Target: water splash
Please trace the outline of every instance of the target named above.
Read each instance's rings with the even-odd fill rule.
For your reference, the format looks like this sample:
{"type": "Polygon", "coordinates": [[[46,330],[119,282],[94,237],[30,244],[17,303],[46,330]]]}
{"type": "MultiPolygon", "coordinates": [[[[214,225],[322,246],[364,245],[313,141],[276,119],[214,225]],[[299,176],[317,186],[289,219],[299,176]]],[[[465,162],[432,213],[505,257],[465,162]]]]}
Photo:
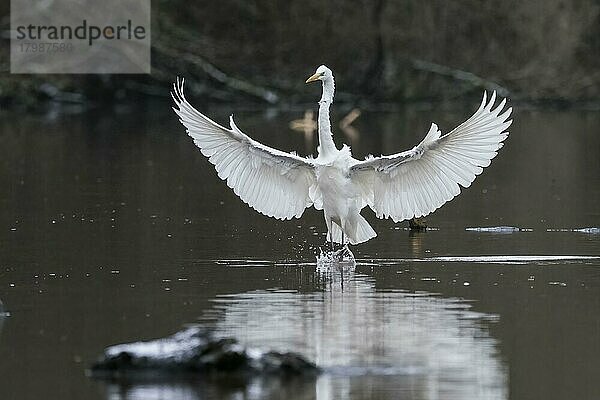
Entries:
{"type": "Polygon", "coordinates": [[[354,256],[346,244],[345,246],[337,250],[326,250],[320,249],[320,253],[317,257],[317,271],[324,272],[334,269],[354,270],[356,263],[354,256]]]}

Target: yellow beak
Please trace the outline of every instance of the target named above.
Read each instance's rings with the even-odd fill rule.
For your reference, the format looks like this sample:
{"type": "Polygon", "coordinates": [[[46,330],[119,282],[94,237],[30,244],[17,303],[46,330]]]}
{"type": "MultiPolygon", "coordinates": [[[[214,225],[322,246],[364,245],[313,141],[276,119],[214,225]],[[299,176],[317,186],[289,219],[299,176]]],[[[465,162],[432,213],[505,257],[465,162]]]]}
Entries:
{"type": "Polygon", "coordinates": [[[321,77],[321,74],[317,73],[315,73],[307,79],[305,83],[308,83],[316,81],[321,77]]]}

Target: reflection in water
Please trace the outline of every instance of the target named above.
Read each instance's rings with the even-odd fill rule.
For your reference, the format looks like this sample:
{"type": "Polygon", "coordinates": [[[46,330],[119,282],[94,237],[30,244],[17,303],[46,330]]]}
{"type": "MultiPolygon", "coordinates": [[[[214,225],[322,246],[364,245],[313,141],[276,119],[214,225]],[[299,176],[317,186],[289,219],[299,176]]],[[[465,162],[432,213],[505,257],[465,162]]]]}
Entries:
{"type": "Polygon", "coordinates": [[[322,291],[303,292],[280,289],[258,290],[232,295],[221,295],[214,299],[214,307],[201,318],[204,322],[214,327],[217,336],[235,337],[244,345],[263,349],[300,352],[324,370],[320,377],[289,380],[274,378],[258,378],[236,383],[229,379],[224,382],[160,382],[125,385],[108,385],[107,398],[112,400],[129,399],[264,399],[275,398],[328,400],[333,399],[367,399],[375,397],[382,399],[506,399],[508,395],[507,384],[507,370],[496,352],[497,341],[489,335],[486,326],[496,321],[498,316],[473,311],[469,303],[457,298],[446,298],[427,292],[411,293],[399,290],[377,290],[374,279],[346,268],[316,272],[315,280],[321,280],[322,291]]]}
{"type": "MultiPolygon", "coordinates": [[[[304,112],[303,118],[299,119],[295,119],[289,122],[289,128],[296,131],[304,133],[305,146],[307,153],[312,153],[313,149],[313,137],[318,127],[317,122],[314,118],[314,113],[311,109],[304,112]]],[[[351,124],[361,115],[361,110],[354,108],[340,120],[339,127],[346,137],[355,143],[360,137],[360,131],[351,124]]]]}
{"type": "Polygon", "coordinates": [[[469,304],[458,299],[444,298],[428,293],[410,293],[402,291],[376,291],[374,280],[364,275],[356,274],[349,275],[347,270],[343,286],[329,279],[323,292],[303,293],[287,290],[261,290],[230,296],[221,296],[215,300],[218,316],[214,325],[218,334],[237,337],[244,345],[286,351],[299,351],[325,369],[326,373],[317,380],[315,391],[317,399],[341,399],[360,393],[366,397],[376,393],[384,398],[397,398],[398,392],[405,392],[406,398],[489,399],[506,399],[506,371],[496,354],[495,340],[489,336],[485,328],[485,322],[493,321],[496,317],[472,311],[469,304]]]}
{"type": "Polygon", "coordinates": [[[112,383],[107,385],[106,396],[107,400],[198,400],[203,399],[235,400],[284,399],[295,400],[314,399],[315,379],[298,380],[294,379],[285,380],[277,378],[268,379],[258,378],[248,381],[238,382],[223,378],[220,382],[205,382],[200,380],[162,383],[158,382],[138,383],[127,385],[112,383]]]}
{"type": "Polygon", "coordinates": [[[4,307],[2,302],[0,299],[0,335],[2,334],[3,324],[4,324],[4,320],[7,315],[6,310],[5,312],[4,307]]]}
{"type": "Polygon", "coordinates": [[[421,231],[411,230],[409,233],[409,240],[411,252],[414,257],[421,257],[423,254],[423,240],[425,236],[425,232],[421,231]]]}

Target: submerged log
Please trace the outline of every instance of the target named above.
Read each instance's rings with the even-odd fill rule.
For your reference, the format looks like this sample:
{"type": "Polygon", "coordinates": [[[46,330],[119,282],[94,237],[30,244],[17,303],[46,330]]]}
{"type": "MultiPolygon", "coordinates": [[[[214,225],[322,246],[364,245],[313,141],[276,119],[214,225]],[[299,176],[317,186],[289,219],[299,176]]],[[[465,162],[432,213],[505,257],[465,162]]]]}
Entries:
{"type": "Polygon", "coordinates": [[[409,220],[409,227],[411,231],[425,231],[427,228],[427,222],[425,218],[421,217],[422,218],[413,218],[409,220]]]}
{"type": "Polygon", "coordinates": [[[319,368],[299,354],[288,352],[265,351],[243,347],[233,338],[215,338],[208,329],[198,326],[192,326],[167,337],[149,341],[123,344],[111,346],[105,349],[103,355],[88,369],[88,375],[94,378],[104,379],[161,377],[185,374],[196,374],[204,376],[223,376],[223,374],[239,377],[251,377],[264,374],[289,376],[308,375],[317,375],[319,368]]]}

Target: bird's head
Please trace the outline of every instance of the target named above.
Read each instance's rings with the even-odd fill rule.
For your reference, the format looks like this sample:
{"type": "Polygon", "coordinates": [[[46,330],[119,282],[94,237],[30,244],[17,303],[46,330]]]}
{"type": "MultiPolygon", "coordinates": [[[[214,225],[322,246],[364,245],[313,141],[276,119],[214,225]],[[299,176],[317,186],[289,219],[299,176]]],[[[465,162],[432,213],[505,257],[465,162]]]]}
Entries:
{"type": "Polygon", "coordinates": [[[317,69],[315,73],[306,80],[306,83],[314,82],[318,80],[324,81],[333,78],[332,72],[329,68],[324,65],[320,65],[317,69]]]}

